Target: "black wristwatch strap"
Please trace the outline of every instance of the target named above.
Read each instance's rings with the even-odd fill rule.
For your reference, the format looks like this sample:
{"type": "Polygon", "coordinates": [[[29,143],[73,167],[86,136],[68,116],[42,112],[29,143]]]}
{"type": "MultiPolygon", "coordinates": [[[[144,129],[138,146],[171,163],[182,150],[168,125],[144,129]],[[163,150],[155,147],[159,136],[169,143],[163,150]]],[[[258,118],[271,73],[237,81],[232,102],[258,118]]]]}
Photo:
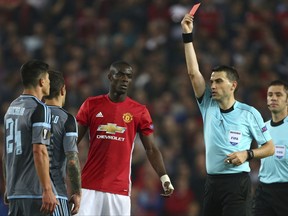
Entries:
{"type": "Polygon", "coordinates": [[[253,150],[249,149],[248,151],[247,149],[248,158],[247,156],[247,161],[248,161],[254,158],[254,154],[253,150]]]}

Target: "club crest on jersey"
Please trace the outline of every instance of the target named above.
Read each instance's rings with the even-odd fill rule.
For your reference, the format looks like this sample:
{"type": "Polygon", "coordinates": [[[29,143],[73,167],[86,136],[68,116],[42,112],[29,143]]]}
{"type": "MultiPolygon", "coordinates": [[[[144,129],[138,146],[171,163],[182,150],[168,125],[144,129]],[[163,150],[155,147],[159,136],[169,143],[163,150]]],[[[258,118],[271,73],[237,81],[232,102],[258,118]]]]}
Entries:
{"type": "Polygon", "coordinates": [[[133,118],[132,114],[128,113],[124,113],[123,115],[123,119],[125,123],[130,123],[133,119],[133,118]]]}
{"type": "Polygon", "coordinates": [[[117,126],[117,124],[111,123],[107,123],[107,125],[102,125],[98,126],[97,132],[98,131],[103,131],[107,133],[108,134],[123,133],[124,133],[126,129],[125,127],[117,126]]]}

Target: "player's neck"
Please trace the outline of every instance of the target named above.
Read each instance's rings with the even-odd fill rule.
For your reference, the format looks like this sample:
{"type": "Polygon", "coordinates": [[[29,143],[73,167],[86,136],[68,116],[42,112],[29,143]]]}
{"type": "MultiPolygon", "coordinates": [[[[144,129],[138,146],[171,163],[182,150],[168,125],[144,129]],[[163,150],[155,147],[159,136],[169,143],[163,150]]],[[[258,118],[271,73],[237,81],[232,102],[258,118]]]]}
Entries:
{"type": "Polygon", "coordinates": [[[52,99],[45,99],[45,103],[49,106],[55,106],[62,107],[62,101],[58,99],[54,98],[52,99]]]}
{"type": "Polygon", "coordinates": [[[272,118],[273,122],[277,123],[278,122],[279,122],[285,118],[287,117],[287,111],[282,111],[284,112],[276,113],[270,113],[272,114],[272,118]]]}
{"type": "Polygon", "coordinates": [[[113,92],[109,92],[108,95],[109,99],[113,102],[122,102],[126,99],[127,95],[128,94],[120,94],[116,92],[112,93],[113,92]]]}
{"type": "Polygon", "coordinates": [[[236,101],[234,97],[230,97],[229,99],[225,99],[220,101],[218,101],[219,106],[222,110],[226,110],[231,108],[236,101]]]}
{"type": "Polygon", "coordinates": [[[42,100],[43,96],[43,93],[37,89],[31,88],[25,88],[23,92],[23,94],[26,94],[34,96],[40,100],[42,100]]]}

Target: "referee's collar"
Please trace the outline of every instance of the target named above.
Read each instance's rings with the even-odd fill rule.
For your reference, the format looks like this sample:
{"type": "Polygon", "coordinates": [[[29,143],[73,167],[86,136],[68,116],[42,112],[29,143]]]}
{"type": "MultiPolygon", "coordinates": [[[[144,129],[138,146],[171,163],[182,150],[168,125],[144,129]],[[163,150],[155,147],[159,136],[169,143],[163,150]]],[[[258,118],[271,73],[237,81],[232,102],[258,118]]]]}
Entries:
{"type": "Polygon", "coordinates": [[[225,110],[224,110],[220,108],[221,113],[228,113],[234,110],[234,107],[236,103],[236,100],[235,103],[229,108],[225,110]]]}
{"type": "Polygon", "coordinates": [[[280,120],[282,121],[275,122],[272,120],[271,120],[270,124],[273,128],[274,127],[278,126],[284,123],[284,119],[280,120]]]}

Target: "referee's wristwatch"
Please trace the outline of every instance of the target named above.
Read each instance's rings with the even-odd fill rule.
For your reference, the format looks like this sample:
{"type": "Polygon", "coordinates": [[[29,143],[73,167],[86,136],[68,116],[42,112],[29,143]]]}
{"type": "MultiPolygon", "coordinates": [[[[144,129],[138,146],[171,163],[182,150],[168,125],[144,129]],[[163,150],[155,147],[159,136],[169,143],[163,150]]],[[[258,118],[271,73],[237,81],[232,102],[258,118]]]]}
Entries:
{"type": "Polygon", "coordinates": [[[248,149],[247,151],[246,149],[247,153],[248,157],[247,156],[247,161],[249,161],[254,158],[254,153],[252,149],[248,149]]]}

